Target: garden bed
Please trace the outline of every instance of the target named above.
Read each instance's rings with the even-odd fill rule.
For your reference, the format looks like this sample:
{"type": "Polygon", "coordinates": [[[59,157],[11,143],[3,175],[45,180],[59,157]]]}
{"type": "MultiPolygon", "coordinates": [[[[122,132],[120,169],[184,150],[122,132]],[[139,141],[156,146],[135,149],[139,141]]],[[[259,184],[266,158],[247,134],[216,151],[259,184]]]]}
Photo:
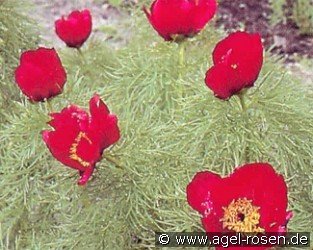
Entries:
{"type": "Polygon", "coordinates": [[[275,25],[271,25],[270,21],[273,11],[268,0],[267,1],[249,0],[240,0],[236,1],[228,0],[222,0],[219,6],[219,17],[217,21],[217,26],[222,26],[227,30],[238,29],[243,23],[249,32],[260,32],[263,38],[264,38],[266,47],[276,54],[282,55],[291,61],[293,56],[297,54],[303,56],[313,57],[313,36],[305,35],[301,35],[299,29],[295,23],[290,17],[293,3],[291,1],[287,1],[284,12],[287,21],[281,21],[275,25]]]}
{"type": "MultiPolygon", "coordinates": [[[[272,8],[268,0],[264,1],[252,0],[240,0],[236,1],[230,0],[222,0],[219,5],[219,12],[216,24],[219,27],[223,27],[228,31],[238,29],[244,25],[249,32],[259,32],[264,39],[264,43],[267,48],[271,48],[272,52],[287,58],[287,61],[293,61],[294,55],[306,56],[312,59],[313,55],[313,36],[307,35],[301,35],[299,29],[293,20],[290,18],[292,9],[293,1],[288,1],[284,13],[286,17],[286,22],[282,21],[272,26],[270,20],[273,13],[272,8]]],[[[55,20],[63,14],[73,9],[82,8],[90,8],[93,13],[94,21],[96,25],[96,29],[104,25],[117,25],[122,19],[127,17],[125,13],[112,6],[106,1],[101,1],[89,0],[79,4],[79,1],[51,1],[48,3],[42,0],[31,0],[38,9],[34,16],[42,25],[46,31],[43,37],[55,46],[60,46],[61,42],[57,38],[54,33],[54,29],[52,20],[55,20]]],[[[98,35],[107,38],[111,34],[107,35],[103,32],[98,32],[98,35]]]]}
{"type": "MultiPolygon", "coordinates": [[[[10,72],[3,76],[3,89],[13,97],[0,93],[0,98],[7,101],[0,113],[0,137],[2,144],[0,151],[1,177],[0,187],[5,201],[0,205],[1,231],[0,248],[15,249],[151,249],[155,248],[155,232],[207,232],[227,229],[239,232],[228,223],[229,213],[224,208],[231,210],[234,206],[248,208],[258,221],[253,221],[253,232],[270,230],[284,232],[287,228],[291,232],[312,232],[312,157],[313,140],[312,86],[306,86],[295,77],[286,73],[285,66],[269,53],[264,53],[260,36],[237,31],[230,36],[232,11],[223,13],[223,3],[215,19],[217,26],[224,25],[228,32],[214,26],[214,21],[200,34],[182,43],[166,42],[153,29],[141,10],[135,6],[131,15],[124,14],[101,0],[71,1],[34,1],[36,9],[25,16],[18,16],[25,5],[17,0],[5,0],[8,11],[0,11],[1,28],[9,33],[0,33],[0,40],[8,40],[4,55],[3,72],[10,72]],[[217,182],[249,163],[270,163],[231,182],[225,182],[230,194],[217,182]],[[74,9],[91,9],[93,26],[88,11],[83,11],[84,23],[78,18],[69,21],[70,29],[59,22],[54,33],[54,20],[74,9]],[[29,31],[36,30],[36,25],[26,21],[28,16],[34,17],[43,28],[39,33],[46,39],[40,42],[45,46],[54,46],[58,49],[37,48],[39,39],[29,31]],[[195,175],[204,171],[210,172],[209,178],[190,193],[188,188],[195,175]],[[69,34],[86,26],[88,32],[81,31],[75,42],[65,38],[59,23],[69,34]],[[220,194],[204,188],[211,186],[211,177],[220,194]],[[219,225],[218,230],[207,228],[208,224],[219,225]],[[200,225],[209,217],[216,222],[200,225]],[[49,60],[48,53],[52,53],[57,60],[49,60]],[[37,83],[43,91],[37,94],[37,83]],[[130,37],[124,30],[133,30],[130,37]],[[188,199],[198,193],[200,198],[188,199]],[[87,39],[82,48],[81,38],[87,39]],[[41,72],[46,72],[45,77],[41,77],[41,72]],[[227,196],[228,201],[219,199],[227,196]]],[[[250,31],[262,31],[267,47],[272,36],[269,23],[270,7],[263,2],[264,12],[250,1],[236,6],[244,15],[251,18],[242,21],[250,31]]],[[[242,213],[233,213],[237,222],[243,222],[242,213]]],[[[287,59],[296,58],[293,53],[281,52],[274,45],[287,59]]],[[[162,2],[164,10],[169,10],[169,2],[162,2]]],[[[201,16],[196,11],[191,14],[195,19],[201,16]]],[[[171,13],[181,9],[171,6],[171,13]]],[[[187,26],[193,25],[188,16],[187,26]]],[[[187,32],[186,36],[195,35],[187,32]]]]}

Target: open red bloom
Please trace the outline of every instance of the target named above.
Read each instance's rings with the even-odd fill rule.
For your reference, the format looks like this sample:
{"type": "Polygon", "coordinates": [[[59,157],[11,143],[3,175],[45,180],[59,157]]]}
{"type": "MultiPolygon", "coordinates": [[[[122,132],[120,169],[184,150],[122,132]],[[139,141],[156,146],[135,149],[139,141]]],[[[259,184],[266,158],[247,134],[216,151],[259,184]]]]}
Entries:
{"type": "Polygon", "coordinates": [[[76,10],[70,13],[68,17],[61,16],[63,17],[55,22],[55,30],[60,39],[66,43],[68,47],[79,48],[83,45],[83,43],[87,40],[91,33],[92,27],[92,18],[90,13],[88,9],[81,11],[76,10]]]}
{"type": "Polygon", "coordinates": [[[236,32],[231,34],[226,38],[217,44],[213,52],[213,58],[214,66],[207,71],[205,80],[206,84],[214,93],[219,99],[227,99],[241,91],[242,89],[252,87],[257,79],[263,64],[263,48],[260,35],[258,34],[249,34],[245,32],[236,32]]]}
{"type": "Polygon", "coordinates": [[[206,232],[229,232],[262,233],[277,232],[282,233],[287,231],[286,227],[288,220],[292,217],[292,213],[287,210],[287,187],[283,177],[275,172],[271,165],[263,163],[254,163],[245,165],[236,169],[230,176],[223,178],[216,174],[207,171],[197,173],[187,187],[187,199],[190,206],[202,215],[202,223],[206,232]]]}
{"type": "Polygon", "coordinates": [[[20,63],[15,72],[15,80],[19,87],[26,96],[32,101],[38,102],[55,96],[59,94],[63,91],[63,87],[66,81],[66,73],[63,67],[60,59],[55,49],[39,48],[36,50],[30,50],[23,53],[20,58],[20,63]]]}
{"type": "Polygon", "coordinates": [[[55,113],[51,114],[52,119],[48,124],[55,129],[51,131],[47,130],[43,131],[42,136],[45,143],[54,157],[65,165],[75,169],[79,170],[81,178],[78,183],[80,186],[86,184],[93,172],[96,163],[100,161],[103,150],[118,141],[120,137],[120,133],[117,123],[117,117],[109,112],[109,110],[105,104],[98,95],[94,95],[89,103],[90,111],[90,115],[85,111],[74,105],[69,106],[65,108],[59,113],[55,113]]]}
{"type": "Polygon", "coordinates": [[[204,27],[213,17],[216,11],[217,5],[216,0],[155,0],[151,6],[150,13],[145,7],[144,10],[151,24],[156,31],[167,41],[171,41],[178,35],[185,37],[189,37],[194,35],[201,31],[204,27]]]}

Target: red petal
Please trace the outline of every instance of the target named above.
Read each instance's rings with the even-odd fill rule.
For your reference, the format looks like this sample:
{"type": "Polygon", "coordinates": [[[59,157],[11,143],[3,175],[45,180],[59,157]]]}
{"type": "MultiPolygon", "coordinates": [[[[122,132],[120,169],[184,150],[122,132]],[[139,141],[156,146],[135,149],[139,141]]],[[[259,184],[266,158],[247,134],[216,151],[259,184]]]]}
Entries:
{"type": "Polygon", "coordinates": [[[282,232],[286,231],[286,225],[288,221],[292,216],[290,211],[286,211],[288,202],[287,197],[287,186],[282,176],[276,173],[271,165],[264,163],[255,163],[246,165],[236,169],[233,174],[222,179],[217,175],[207,172],[199,172],[187,187],[187,196],[188,202],[192,207],[203,215],[202,222],[204,227],[207,232],[220,232],[228,230],[222,228],[222,224],[219,220],[224,216],[223,208],[228,206],[232,201],[245,198],[252,201],[253,205],[260,208],[260,227],[264,228],[266,232],[282,232]],[[204,209],[209,207],[209,212],[204,209]]]}
{"type": "Polygon", "coordinates": [[[21,56],[20,60],[20,64],[17,68],[15,72],[15,78],[16,82],[22,91],[27,97],[33,101],[42,101],[57,95],[61,93],[64,85],[66,81],[66,73],[63,67],[60,59],[57,53],[54,49],[40,48],[36,50],[31,50],[24,52],[21,56]]]}
{"type": "Polygon", "coordinates": [[[96,119],[107,116],[110,112],[108,108],[102,100],[101,100],[99,95],[95,94],[89,102],[89,105],[91,116],[96,119]]]}
{"type": "Polygon", "coordinates": [[[59,113],[51,114],[52,120],[48,123],[56,130],[52,131],[43,131],[43,139],[54,157],[67,166],[83,171],[87,168],[81,164],[79,160],[73,160],[71,157],[72,153],[70,152],[76,142],[77,143],[76,150],[76,155],[84,161],[89,163],[93,167],[96,162],[100,159],[100,150],[98,141],[90,141],[88,130],[89,128],[89,115],[83,110],[74,105],[65,108],[59,113]],[[77,141],[80,133],[84,133],[84,137],[81,137],[79,141],[77,141]]]}
{"type": "Polygon", "coordinates": [[[265,228],[266,232],[277,232],[280,225],[285,225],[287,216],[287,206],[288,202],[287,193],[287,187],[282,175],[277,174],[271,165],[264,163],[256,163],[254,164],[248,164],[236,169],[232,175],[228,178],[234,195],[238,197],[245,197],[252,200],[254,205],[260,207],[261,218],[260,223],[261,227],[265,228]]]}
{"type": "Polygon", "coordinates": [[[220,63],[226,64],[230,67],[235,67],[236,72],[237,70],[238,80],[246,87],[251,87],[257,79],[263,63],[263,48],[261,38],[258,34],[251,34],[244,32],[236,32],[231,34],[226,38],[219,42],[216,46],[213,52],[213,60],[216,65],[220,63]]]}
{"type": "Polygon", "coordinates": [[[52,119],[48,124],[54,128],[55,129],[61,129],[66,127],[66,128],[75,130],[76,132],[81,131],[86,131],[89,125],[89,116],[87,112],[74,105],[70,105],[62,110],[60,113],[56,113],[50,114],[50,115],[52,119]]]}
{"type": "Polygon", "coordinates": [[[66,18],[63,17],[55,22],[55,30],[60,39],[64,41],[68,45],[66,46],[77,48],[81,47],[86,40],[87,40],[91,33],[92,29],[92,18],[89,10],[85,10],[81,11],[74,11],[66,18]]]}
{"type": "Polygon", "coordinates": [[[65,165],[72,168],[80,170],[85,170],[85,167],[81,165],[78,161],[75,161],[70,158],[70,149],[75,141],[76,137],[77,139],[78,134],[75,130],[67,129],[61,129],[63,130],[49,131],[50,132],[44,131],[42,135],[43,139],[45,142],[51,153],[57,160],[61,162],[65,165]]]}
{"type": "Polygon", "coordinates": [[[201,31],[205,26],[208,22],[210,20],[213,18],[216,12],[217,8],[217,4],[216,0],[193,0],[194,6],[195,6],[191,12],[191,17],[193,17],[192,21],[194,29],[197,31],[201,31]]]}
{"type": "Polygon", "coordinates": [[[150,10],[151,14],[150,15],[145,11],[148,18],[150,22],[156,31],[166,40],[172,40],[173,35],[179,35],[190,36],[195,34],[199,32],[208,22],[212,18],[215,13],[216,9],[216,0],[199,0],[197,4],[196,1],[174,0],[170,1],[162,0],[155,0],[151,6],[150,10]]]}
{"type": "Polygon", "coordinates": [[[101,149],[101,152],[106,148],[118,141],[120,137],[120,133],[117,122],[117,118],[114,114],[109,114],[109,110],[105,104],[97,94],[90,101],[90,106],[91,120],[90,129],[92,134],[93,132],[93,137],[99,141],[101,149]]]}
{"type": "Polygon", "coordinates": [[[208,87],[213,91],[215,96],[219,98],[224,100],[228,99],[233,95],[239,92],[243,89],[244,85],[242,83],[238,78],[238,75],[235,70],[228,66],[223,64],[217,64],[209,69],[206,74],[205,82],[208,87]]]}
{"type": "Polygon", "coordinates": [[[45,129],[42,133],[42,137],[44,142],[47,144],[49,139],[49,135],[50,131],[46,130],[45,129]]]}
{"type": "Polygon", "coordinates": [[[202,222],[204,227],[207,232],[219,232],[223,231],[221,222],[220,222],[223,212],[222,208],[223,204],[228,204],[232,199],[231,195],[225,192],[225,187],[222,178],[218,175],[214,173],[210,172],[201,172],[197,173],[193,179],[187,187],[187,200],[190,206],[203,215],[202,222]]]}
{"type": "Polygon", "coordinates": [[[213,188],[217,185],[219,185],[222,178],[218,175],[207,171],[205,172],[201,172],[197,173],[187,187],[186,191],[187,193],[187,200],[190,206],[197,211],[202,214],[209,213],[212,208],[211,199],[211,193],[213,188]]]}
{"type": "Polygon", "coordinates": [[[81,177],[78,182],[78,185],[85,185],[89,180],[92,175],[92,174],[94,170],[94,168],[87,168],[86,170],[80,173],[81,177]]]}
{"type": "Polygon", "coordinates": [[[101,158],[102,150],[116,142],[120,138],[118,125],[116,116],[110,114],[108,109],[98,95],[95,95],[90,101],[90,108],[91,116],[86,112],[75,105],[71,105],[64,109],[59,113],[55,113],[51,114],[52,119],[49,123],[54,129],[54,131],[43,130],[42,137],[47,146],[54,157],[65,165],[80,171],[81,177],[78,183],[80,186],[86,184],[92,174],[95,165],[101,158]]]}

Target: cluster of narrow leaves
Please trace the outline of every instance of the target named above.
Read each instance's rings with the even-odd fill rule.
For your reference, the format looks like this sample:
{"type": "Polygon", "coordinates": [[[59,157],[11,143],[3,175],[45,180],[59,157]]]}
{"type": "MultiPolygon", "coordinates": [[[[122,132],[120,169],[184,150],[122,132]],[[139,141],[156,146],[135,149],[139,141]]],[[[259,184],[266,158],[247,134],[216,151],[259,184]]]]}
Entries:
{"type": "Polygon", "coordinates": [[[83,249],[121,249],[136,248],[148,249],[154,247],[154,231],[202,231],[202,227],[197,219],[198,215],[186,203],[185,188],[196,172],[206,170],[226,175],[232,172],[234,167],[250,161],[270,162],[286,178],[289,189],[290,208],[295,212],[295,218],[289,223],[292,231],[313,231],[311,215],[313,200],[312,191],[312,136],[313,130],[312,91],[285,73],[275,58],[268,58],[254,87],[247,92],[247,112],[243,114],[239,99],[235,96],[226,102],[218,100],[204,84],[204,75],[208,68],[214,64],[207,60],[215,44],[224,36],[216,30],[210,29],[191,39],[187,46],[185,64],[180,64],[178,44],[165,42],[156,37],[144,18],[134,18],[136,33],[128,46],[115,53],[102,44],[90,43],[83,49],[84,57],[67,49],[61,55],[62,62],[68,70],[68,82],[62,95],[50,102],[55,110],[60,110],[70,102],[84,107],[94,92],[99,93],[119,117],[122,139],[109,154],[119,161],[114,164],[103,161],[99,163],[94,177],[87,189],[79,189],[74,183],[76,176],[49,155],[40,138],[40,133],[47,120],[47,107],[42,103],[35,106],[24,100],[16,103],[13,114],[1,128],[0,140],[3,144],[1,150],[1,173],[3,177],[0,182],[4,202],[1,206],[1,246],[9,248],[53,249],[77,247],[83,249]]]}
{"type": "Polygon", "coordinates": [[[310,212],[312,180],[312,156],[310,135],[312,135],[312,92],[296,80],[285,74],[278,60],[266,56],[264,66],[255,87],[247,91],[247,114],[243,114],[239,98],[234,97],[225,103],[215,98],[204,84],[203,77],[208,67],[206,57],[198,47],[211,52],[214,39],[218,39],[220,35],[215,32],[205,32],[189,43],[186,56],[187,62],[181,69],[181,79],[174,69],[177,65],[177,48],[176,44],[152,43],[152,39],[145,35],[145,27],[143,23],[143,31],[126,50],[122,51],[120,62],[122,66],[117,72],[121,76],[106,87],[106,92],[117,100],[130,94],[129,98],[122,103],[118,112],[126,113],[128,119],[133,119],[132,124],[142,124],[136,138],[141,137],[130,155],[128,151],[122,163],[128,161],[129,172],[136,185],[132,187],[128,217],[127,221],[136,228],[136,234],[142,241],[141,246],[153,246],[153,231],[200,231],[200,225],[194,222],[194,215],[185,205],[185,187],[195,173],[205,169],[226,175],[232,172],[234,166],[238,166],[250,161],[269,162],[288,179],[290,207],[295,212],[295,217],[290,223],[290,230],[311,231],[310,212]],[[165,105],[160,96],[164,92],[170,96],[165,105]],[[134,161],[129,162],[127,156],[136,155],[134,161]],[[147,46],[139,45],[139,41],[146,40],[147,46]],[[113,94],[117,88],[121,88],[118,94],[113,94]],[[303,194],[304,200],[299,200],[298,196],[303,194]],[[206,42],[208,37],[212,39],[210,43],[206,42]],[[244,153],[247,147],[250,154],[244,153]],[[249,120],[248,127],[245,120],[249,120]],[[143,125],[145,120],[147,125],[143,125]]]}
{"type": "Polygon", "coordinates": [[[12,105],[12,100],[19,100],[20,95],[18,90],[12,83],[12,72],[18,63],[18,58],[21,50],[33,48],[38,40],[37,29],[34,24],[26,15],[22,14],[22,10],[29,8],[25,3],[21,5],[20,1],[13,0],[11,1],[0,1],[0,77],[0,122],[5,121],[7,113],[3,112],[3,110],[9,110],[12,105]]]}

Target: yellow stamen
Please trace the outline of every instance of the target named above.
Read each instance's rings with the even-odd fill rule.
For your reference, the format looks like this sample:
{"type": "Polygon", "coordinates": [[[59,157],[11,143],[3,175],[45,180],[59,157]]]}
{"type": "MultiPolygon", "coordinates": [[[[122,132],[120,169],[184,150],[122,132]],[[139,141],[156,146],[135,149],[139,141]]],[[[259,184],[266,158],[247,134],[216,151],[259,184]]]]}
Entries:
{"type": "Polygon", "coordinates": [[[227,207],[223,207],[224,213],[224,217],[219,221],[223,221],[223,229],[227,228],[229,230],[237,232],[256,233],[264,232],[265,230],[258,226],[260,222],[260,218],[259,207],[254,206],[251,201],[245,198],[241,199],[241,198],[233,201],[227,207]]]}
{"type": "Polygon", "coordinates": [[[90,145],[91,143],[92,145],[92,141],[87,137],[86,133],[82,132],[81,131],[75,139],[75,142],[71,145],[70,150],[70,158],[78,162],[84,167],[89,167],[91,164],[89,162],[85,161],[80,157],[78,156],[77,151],[78,146],[81,140],[84,139],[88,141],[90,145]]]}

